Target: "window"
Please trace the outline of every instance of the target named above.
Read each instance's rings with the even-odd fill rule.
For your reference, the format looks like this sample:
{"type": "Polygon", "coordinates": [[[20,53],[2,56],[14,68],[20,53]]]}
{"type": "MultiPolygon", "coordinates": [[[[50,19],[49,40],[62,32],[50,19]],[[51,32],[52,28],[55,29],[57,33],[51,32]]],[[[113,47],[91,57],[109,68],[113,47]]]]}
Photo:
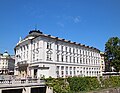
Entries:
{"type": "Polygon", "coordinates": [[[52,61],[51,54],[47,53],[47,59],[48,61],[52,61]]]}
{"type": "Polygon", "coordinates": [[[61,46],[61,51],[63,51],[63,46],[61,46]]]}
{"type": "Polygon", "coordinates": [[[76,70],[74,66],[74,75],[77,73],[75,72],[76,70]]]}
{"type": "Polygon", "coordinates": [[[59,45],[57,45],[57,50],[59,50],[59,45]]]}
{"type": "Polygon", "coordinates": [[[28,44],[26,44],[27,50],[29,48],[28,44]]]}
{"type": "Polygon", "coordinates": [[[75,57],[73,57],[73,61],[75,64],[75,57]]]}
{"type": "Polygon", "coordinates": [[[70,67],[70,75],[72,75],[72,67],[70,67]]]}
{"type": "Polygon", "coordinates": [[[82,65],[82,59],[80,57],[80,62],[82,65]]]}
{"type": "Polygon", "coordinates": [[[35,48],[35,42],[34,44],[34,50],[35,48]]]}
{"type": "Polygon", "coordinates": [[[28,50],[26,56],[28,59],[28,50]]]}
{"type": "Polygon", "coordinates": [[[59,55],[57,53],[57,61],[59,61],[59,55]]]}
{"type": "Polygon", "coordinates": [[[71,48],[69,48],[69,52],[71,53],[71,48]]]}
{"type": "Polygon", "coordinates": [[[39,42],[37,42],[37,48],[39,48],[39,42]]]}
{"type": "Polygon", "coordinates": [[[25,52],[25,44],[23,47],[23,48],[25,52]]]}
{"type": "Polygon", "coordinates": [[[56,69],[57,77],[59,77],[59,66],[57,66],[56,69]]]}
{"type": "Polygon", "coordinates": [[[23,57],[24,55],[24,60],[25,58],[25,51],[23,57]]]}
{"type": "Polygon", "coordinates": [[[77,56],[77,62],[78,64],[78,59],[79,59],[77,56]]]}
{"type": "Polygon", "coordinates": [[[86,60],[86,64],[88,64],[87,59],[86,60]]]}
{"type": "Polygon", "coordinates": [[[84,52],[83,50],[83,54],[84,56],[84,52]]]}
{"type": "Polygon", "coordinates": [[[61,70],[64,70],[64,66],[61,66],[61,70]]]}
{"type": "Polygon", "coordinates": [[[33,60],[35,60],[35,54],[33,54],[33,60]]]}
{"type": "Polygon", "coordinates": [[[66,48],[66,53],[67,51],[67,46],[66,48]]]}
{"type": "Polygon", "coordinates": [[[49,42],[47,42],[47,49],[51,49],[51,45],[53,45],[49,42]]]}
{"type": "Polygon", "coordinates": [[[80,49],[80,53],[81,55],[81,51],[80,49]]]}
{"type": "Polygon", "coordinates": [[[63,54],[61,57],[62,63],[64,61],[63,58],[63,54]]]}
{"type": "Polygon", "coordinates": [[[87,56],[87,52],[86,50],[86,54],[87,56]]]}
{"type": "Polygon", "coordinates": [[[68,60],[68,56],[66,56],[66,63],[68,60]]]}
{"type": "Polygon", "coordinates": [[[75,49],[73,47],[73,53],[75,53],[75,49]]]}
{"type": "Polygon", "coordinates": [[[72,57],[70,55],[70,64],[72,61],[72,57]]]}
{"type": "Polygon", "coordinates": [[[68,67],[66,67],[66,75],[68,75],[68,67]]]}
{"type": "Polygon", "coordinates": [[[83,65],[85,63],[85,59],[83,57],[83,65]]]}
{"type": "Polygon", "coordinates": [[[21,49],[22,52],[22,46],[20,47],[21,49]]]}
{"type": "Polygon", "coordinates": [[[76,53],[78,54],[78,49],[76,49],[76,53]]]}

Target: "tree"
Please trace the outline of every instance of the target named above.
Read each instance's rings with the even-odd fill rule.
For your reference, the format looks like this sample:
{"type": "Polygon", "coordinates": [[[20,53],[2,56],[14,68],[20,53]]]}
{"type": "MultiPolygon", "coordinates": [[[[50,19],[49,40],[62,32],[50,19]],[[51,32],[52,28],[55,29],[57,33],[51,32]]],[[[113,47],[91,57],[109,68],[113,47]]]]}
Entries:
{"type": "Polygon", "coordinates": [[[120,72],[120,39],[117,37],[113,37],[111,38],[106,42],[105,47],[105,55],[106,69],[107,71],[111,71],[113,67],[114,69],[114,70],[118,72],[119,70],[120,72]]]}

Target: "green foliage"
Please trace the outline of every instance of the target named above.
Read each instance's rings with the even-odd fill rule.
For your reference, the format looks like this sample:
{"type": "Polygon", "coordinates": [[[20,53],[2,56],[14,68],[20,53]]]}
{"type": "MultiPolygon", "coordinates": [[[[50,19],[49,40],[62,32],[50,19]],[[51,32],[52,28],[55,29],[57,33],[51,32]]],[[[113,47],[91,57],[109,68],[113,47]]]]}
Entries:
{"type": "Polygon", "coordinates": [[[117,37],[113,37],[111,38],[106,42],[105,47],[105,56],[106,54],[105,60],[107,63],[107,70],[111,70],[111,68],[109,68],[110,66],[115,68],[115,71],[120,71],[120,39],[117,37]]]}
{"type": "Polygon", "coordinates": [[[120,87],[120,77],[118,76],[112,76],[108,78],[103,80],[102,83],[104,88],[116,87],[120,87]]]}
{"type": "Polygon", "coordinates": [[[52,87],[53,87],[54,93],[69,93],[70,89],[68,82],[67,83],[66,79],[62,78],[58,78],[56,79],[52,78],[48,78],[47,80],[46,78],[46,82],[47,86],[52,87]]]}
{"type": "Polygon", "coordinates": [[[46,82],[47,86],[52,87],[53,87],[54,93],[79,93],[84,92],[97,90],[105,88],[118,87],[120,87],[120,76],[110,76],[112,77],[104,78],[100,77],[101,84],[98,80],[97,77],[75,77],[61,78],[53,79],[55,78],[50,78],[46,79],[46,82]]]}
{"type": "Polygon", "coordinates": [[[72,78],[68,78],[68,80],[70,87],[71,90],[76,92],[83,91],[88,91],[97,89],[101,86],[100,85],[96,77],[70,77],[72,78]]]}

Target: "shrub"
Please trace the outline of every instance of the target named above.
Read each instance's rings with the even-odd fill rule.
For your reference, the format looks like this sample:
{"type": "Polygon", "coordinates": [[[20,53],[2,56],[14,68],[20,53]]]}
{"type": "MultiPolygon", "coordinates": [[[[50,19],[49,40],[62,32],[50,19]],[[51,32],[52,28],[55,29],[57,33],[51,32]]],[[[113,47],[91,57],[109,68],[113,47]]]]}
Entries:
{"type": "Polygon", "coordinates": [[[80,91],[89,91],[96,90],[102,88],[118,87],[120,87],[120,77],[118,76],[112,76],[108,78],[102,78],[101,76],[99,82],[97,78],[98,77],[76,77],[60,78],[56,78],[56,79],[49,77],[51,78],[46,79],[46,85],[50,87],[53,87],[54,93],[80,93],[80,91]]]}

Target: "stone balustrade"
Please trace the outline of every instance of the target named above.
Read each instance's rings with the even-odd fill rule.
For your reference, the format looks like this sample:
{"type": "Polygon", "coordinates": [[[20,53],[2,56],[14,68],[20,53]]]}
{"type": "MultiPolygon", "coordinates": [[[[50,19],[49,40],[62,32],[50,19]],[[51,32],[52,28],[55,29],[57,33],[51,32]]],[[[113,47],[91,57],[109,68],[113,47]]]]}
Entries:
{"type": "Polygon", "coordinates": [[[22,86],[26,86],[39,85],[45,85],[45,81],[43,80],[42,80],[35,78],[28,79],[24,79],[18,78],[20,79],[4,79],[0,80],[0,88],[8,87],[12,87],[17,86],[15,87],[22,86]]]}

